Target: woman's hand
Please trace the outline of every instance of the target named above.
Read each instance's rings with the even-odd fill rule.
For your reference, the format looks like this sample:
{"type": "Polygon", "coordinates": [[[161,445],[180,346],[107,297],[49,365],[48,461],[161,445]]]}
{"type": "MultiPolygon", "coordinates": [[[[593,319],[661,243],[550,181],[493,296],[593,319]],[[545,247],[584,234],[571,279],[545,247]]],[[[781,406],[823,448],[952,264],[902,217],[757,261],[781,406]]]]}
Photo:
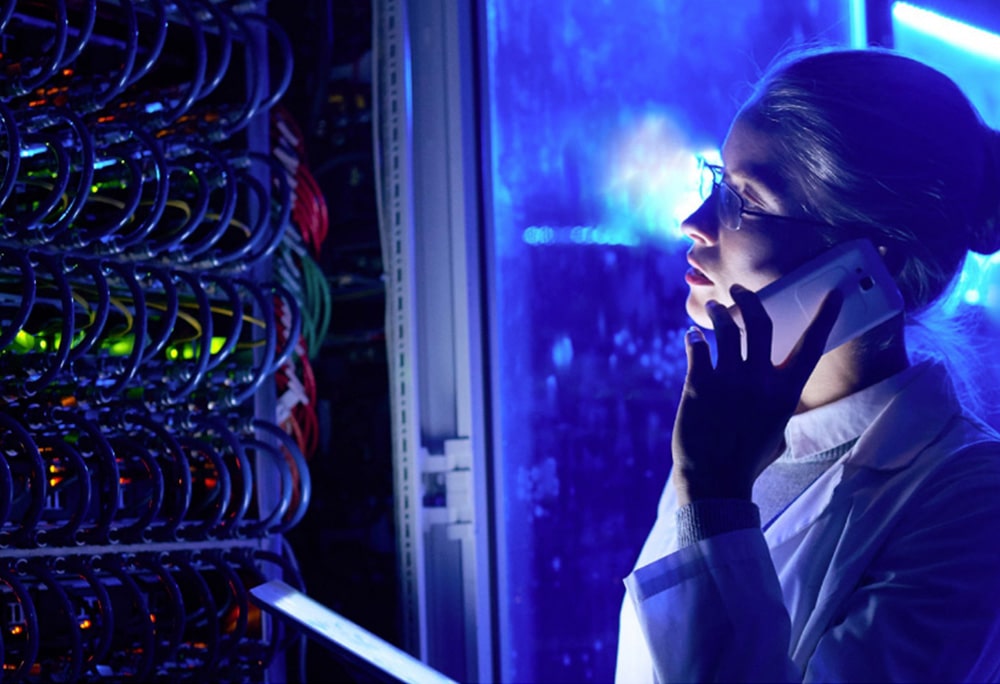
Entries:
{"type": "Polygon", "coordinates": [[[797,407],[804,386],[823,353],[827,339],[840,310],[843,296],[836,290],[828,295],[815,318],[785,362],[778,368],[771,363],[772,323],[756,294],[735,284],[730,292],[743,318],[747,338],[746,359],[742,356],[740,330],[725,307],[714,301],[708,302],[708,314],[712,321],[717,343],[717,364],[713,368],[709,347],[700,329],[693,327],[685,336],[688,370],[674,427],[672,442],[675,484],[680,505],[699,499],[716,498],[737,498],[750,501],[753,484],[757,477],[779,454],[785,426],[797,407]]]}

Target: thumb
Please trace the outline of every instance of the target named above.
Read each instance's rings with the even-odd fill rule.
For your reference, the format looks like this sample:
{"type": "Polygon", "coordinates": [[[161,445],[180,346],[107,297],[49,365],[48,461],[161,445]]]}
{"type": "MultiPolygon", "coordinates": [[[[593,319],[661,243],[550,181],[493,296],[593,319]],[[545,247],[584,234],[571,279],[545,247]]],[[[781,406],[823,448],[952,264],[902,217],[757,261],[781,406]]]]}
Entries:
{"type": "Polygon", "coordinates": [[[709,346],[702,330],[696,326],[691,326],[685,334],[685,344],[688,366],[686,380],[687,386],[696,386],[713,370],[709,346]]]}

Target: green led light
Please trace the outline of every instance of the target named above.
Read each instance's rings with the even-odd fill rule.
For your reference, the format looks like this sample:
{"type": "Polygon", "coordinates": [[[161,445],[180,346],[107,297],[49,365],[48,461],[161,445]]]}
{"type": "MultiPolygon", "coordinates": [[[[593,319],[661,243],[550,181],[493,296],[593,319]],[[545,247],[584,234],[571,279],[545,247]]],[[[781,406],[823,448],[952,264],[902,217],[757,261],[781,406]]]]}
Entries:
{"type": "Polygon", "coordinates": [[[132,353],[134,346],[134,336],[128,336],[126,337],[119,338],[105,344],[104,348],[113,356],[125,356],[132,353]]]}
{"type": "MultiPolygon", "coordinates": [[[[200,343],[192,342],[186,342],[179,344],[171,345],[166,352],[168,360],[192,360],[197,359],[200,353],[200,343]]],[[[226,343],[226,337],[213,336],[210,343],[210,354],[216,354],[220,352],[226,343]]]]}
{"type": "Polygon", "coordinates": [[[35,337],[23,330],[18,332],[13,341],[15,351],[29,351],[33,349],[35,345],[35,337]]]}

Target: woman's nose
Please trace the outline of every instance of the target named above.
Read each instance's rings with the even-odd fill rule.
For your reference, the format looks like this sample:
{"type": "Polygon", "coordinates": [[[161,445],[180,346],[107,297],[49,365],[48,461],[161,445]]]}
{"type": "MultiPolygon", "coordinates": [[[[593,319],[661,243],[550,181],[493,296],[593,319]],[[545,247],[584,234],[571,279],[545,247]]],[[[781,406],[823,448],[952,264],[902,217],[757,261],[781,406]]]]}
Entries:
{"type": "Polygon", "coordinates": [[[682,222],[681,229],[686,236],[698,244],[710,246],[715,244],[718,239],[718,223],[714,206],[714,197],[709,196],[700,207],[682,222]]]}

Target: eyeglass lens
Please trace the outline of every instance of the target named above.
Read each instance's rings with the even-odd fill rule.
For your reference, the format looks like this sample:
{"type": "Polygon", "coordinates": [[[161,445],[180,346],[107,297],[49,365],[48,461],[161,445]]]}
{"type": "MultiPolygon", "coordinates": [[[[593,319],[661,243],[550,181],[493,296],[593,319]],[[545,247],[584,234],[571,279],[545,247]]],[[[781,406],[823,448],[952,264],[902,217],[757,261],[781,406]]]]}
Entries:
{"type": "Polygon", "coordinates": [[[743,204],[742,200],[722,179],[721,168],[703,163],[700,187],[700,193],[703,201],[717,193],[716,202],[716,214],[721,226],[730,230],[735,230],[739,229],[743,204]]]}

